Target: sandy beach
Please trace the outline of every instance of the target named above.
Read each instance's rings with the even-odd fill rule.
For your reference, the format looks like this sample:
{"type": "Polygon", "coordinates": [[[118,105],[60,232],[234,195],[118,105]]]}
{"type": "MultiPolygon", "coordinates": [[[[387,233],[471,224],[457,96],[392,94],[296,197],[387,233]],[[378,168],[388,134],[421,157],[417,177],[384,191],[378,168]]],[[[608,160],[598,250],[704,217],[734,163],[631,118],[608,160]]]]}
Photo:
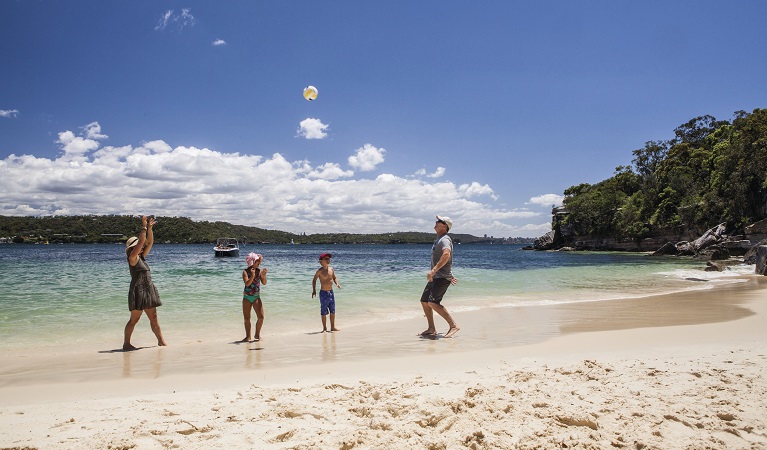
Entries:
{"type": "Polygon", "coordinates": [[[415,335],[424,328],[425,320],[404,320],[330,334],[306,333],[294,336],[273,336],[256,343],[184,341],[162,349],[146,343],[140,351],[124,353],[114,348],[119,341],[99,349],[67,348],[36,354],[5,354],[0,357],[0,449],[48,449],[81,448],[148,449],[270,448],[279,449],[423,448],[427,449],[496,448],[767,449],[767,278],[749,276],[744,283],[708,290],[629,300],[469,311],[454,315],[462,328],[454,339],[421,339],[415,335]]]}

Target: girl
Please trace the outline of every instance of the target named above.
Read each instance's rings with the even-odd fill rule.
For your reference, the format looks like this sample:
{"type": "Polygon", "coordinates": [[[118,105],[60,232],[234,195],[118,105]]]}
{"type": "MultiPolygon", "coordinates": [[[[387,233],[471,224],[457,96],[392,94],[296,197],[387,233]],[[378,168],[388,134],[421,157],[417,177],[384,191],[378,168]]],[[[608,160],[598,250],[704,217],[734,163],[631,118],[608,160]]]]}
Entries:
{"type": "Polygon", "coordinates": [[[267,285],[267,276],[268,269],[259,267],[263,259],[262,255],[250,252],[246,257],[247,268],[243,270],[242,274],[244,285],[245,285],[243,295],[242,306],[246,336],[241,342],[251,342],[251,308],[255,311],[257,318],[255,329],[255,341],[260,341],[260,333],[264,319],[264,311],[262,302],[260,296],[260,285],[267,285]]]}

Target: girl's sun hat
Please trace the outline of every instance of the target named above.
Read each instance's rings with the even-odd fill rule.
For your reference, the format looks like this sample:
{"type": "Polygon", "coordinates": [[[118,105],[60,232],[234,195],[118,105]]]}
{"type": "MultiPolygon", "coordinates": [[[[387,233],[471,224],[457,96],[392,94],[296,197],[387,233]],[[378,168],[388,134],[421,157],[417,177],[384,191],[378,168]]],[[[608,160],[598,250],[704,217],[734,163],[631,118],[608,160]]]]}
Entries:
{"type": "Polygon", "coordinates": [[[259,254],[252,252],[246,256],[246,262],[248,266],[252,266],[256,261],[263,260],[263,256],[259,254]]]}

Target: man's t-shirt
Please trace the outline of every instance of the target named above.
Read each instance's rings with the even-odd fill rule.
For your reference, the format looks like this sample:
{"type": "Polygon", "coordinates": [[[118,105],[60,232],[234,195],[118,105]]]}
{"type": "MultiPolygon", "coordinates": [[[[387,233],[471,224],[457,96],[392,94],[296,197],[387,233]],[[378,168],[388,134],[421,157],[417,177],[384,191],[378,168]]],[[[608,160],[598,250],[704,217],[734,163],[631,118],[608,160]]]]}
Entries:
{"type": "Polygon", "coordinates": [[[432,248],[431,267],[433,269],[440,259],[445,248],[450,249],[450,258],[448,262],[435,273],[434,278],[443,278],[452,279],[452,257],[453,245],[452,240],[448,235],[444,235],[436,240],[432,248]]]}

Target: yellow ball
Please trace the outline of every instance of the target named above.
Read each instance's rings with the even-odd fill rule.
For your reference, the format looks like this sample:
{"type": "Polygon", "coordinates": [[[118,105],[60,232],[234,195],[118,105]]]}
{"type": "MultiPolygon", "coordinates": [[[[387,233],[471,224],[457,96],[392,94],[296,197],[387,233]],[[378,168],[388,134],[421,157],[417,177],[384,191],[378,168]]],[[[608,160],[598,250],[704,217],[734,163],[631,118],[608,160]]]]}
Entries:
{"type": "Polygon", "coordinates": [[[318,95],[318,89],[313,86],[308,86],[304,89],[303,94],[304,98],[309,101],[312,101],[316,99],[318,95]]]}

